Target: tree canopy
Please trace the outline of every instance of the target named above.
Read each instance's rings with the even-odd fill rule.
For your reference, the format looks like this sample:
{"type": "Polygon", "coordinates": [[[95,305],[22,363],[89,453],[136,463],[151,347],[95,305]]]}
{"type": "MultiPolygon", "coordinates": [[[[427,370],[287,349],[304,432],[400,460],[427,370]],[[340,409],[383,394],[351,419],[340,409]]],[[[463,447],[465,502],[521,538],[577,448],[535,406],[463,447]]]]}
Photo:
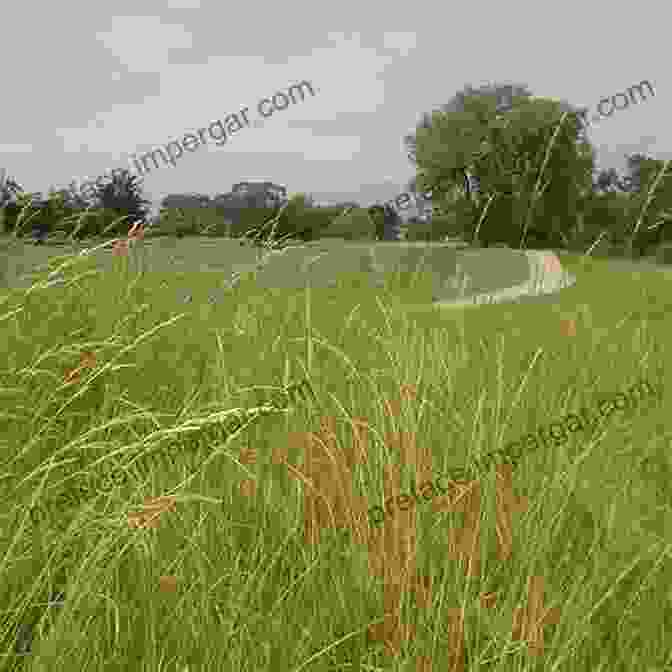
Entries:
{"type": "Polygon", "coordinates": [[[468,86],[440,110],[424,115],[414,135],[405,137],[411,159],[417,166],[417,188],[430,190],[434,201],[445,199],[449,191],[462,190],[468,202],[467,210],[471,220],[466,232],[474,240],[479,237],[487,244],[498,242],[524,246],[529,231],[545,232],[547,241],[566,236],[573,223],[573,216],[584,194],[591,189],[595,154],[584,135],[579,113],[566,103],[532,97],[525,87],[517,85],[489,85],[477,90],[468,86]],[[477,192],[470,186],[475,182],[478,186],[477,192]]]}

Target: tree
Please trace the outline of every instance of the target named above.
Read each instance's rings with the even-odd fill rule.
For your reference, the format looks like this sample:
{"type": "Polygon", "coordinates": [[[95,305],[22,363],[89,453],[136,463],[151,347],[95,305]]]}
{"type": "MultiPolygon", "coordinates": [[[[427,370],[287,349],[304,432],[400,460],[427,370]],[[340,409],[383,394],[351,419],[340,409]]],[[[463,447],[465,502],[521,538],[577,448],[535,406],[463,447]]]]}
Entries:
{"type": "Polygon", "coordinates": [[[595,190],[601,192],[608,192],[613,191],[618,188],[619,177],[617,171],[613,168],[599,170],[594,183],[595,190]]]}
{"type": "Polygon", "coordinates": [[[266,180],[265,182],[241,182],[233,185],[231,193],[235,196],[240,198],[246,203],[247,207],[256,207],[260,208],[271,207],[277,207],[286,201],[287,191],[285,187],[266,180]]]}
{"type": "Polygon", "coordinates": [[[483,132],[488,119],[511,109],[531,95],[525,87],[520,85],[489,85],[476,89],[468,85],[437,111],[424,113],[414,135],[405,136],[404,141],[408,149],[408,158],[417,165],[418,175],[409,183],[416,192],[421,187],[425,196],[430,193],[435,205],[441,198],[445,199],[448,191],[463,190],[468,204],[469,218],[472,223],[468,236],[473,236],[485,202],[480,199],[480,185],[477,177],[470,173],[469,168],[485,147],[487,152],[487,133],[483,132]],[[434,161],[429,161],[432,167],[418,164],[418,141],[429,134],[438,135],[439,142],[447,149],[448,155],[437,155],[434,161]],[[443,168],[437,173],[436,169],[441,163],[443,168]],[[484,104],[474,104],[479,98],[484,104]],[[437,124],[443,128],[437,134],[437,124]],[[452,147],[455,156],[450,157],[452,147]]]}
{"type": "MultiPolygon", "coordinates": [[[[476,89],[467,84],[463,90],[456,93],[448,103],[441,106],[438,111],[443,113],[464,112],[467,105],[467,101],[477,96],[486,96],[494,101],[494,109],[496,114],[502,114],[511,109],[521,101],[532,96],[525,85],[511,84],[489,84],[476,89]]],[[[417,166],[417,138],[413,135],[407,135],[404,139],[408,152],[409,159],[417,166]]],[[[416,135],[418,130],[429,130],[432,125],[432,114],[424,112],[422,118],[416,129],[416,135]]],[[[468,178],[467,165],[462,165],[464,189],[469,193],[470,189],[470,182],[468,178]]],[[[409,190],[417,191],[417,176],[409,180],[409,190]]]]}
{"type": "Polygon", "coordinates": [[[109,176],[103,179],[100,184],[96,182],[95,193],[96,206],[102,210],[97,233],[102,233],[104,229],[111,227],[113,222],[121,217],[125,217],[122,229],[122,233],[127,233],[136,221],[147,222],[151,202],[143,197],[141,180],[139,176],[131,174],[128,169],[122,169],[114,172],[109,176]]]}
{"type": "Polygon", "coordinates": [[[643,163],[646,163],[647,159],[646,155],[640,153],[636,153],[626,157],[628,177],[633,187],[633,189],[639,191],[641,187],[641,168],[643,163]]]}
{"type": "Polygon", "coordinates": [[[14,201],[20,194],[24,192],[23,188],[14,180],[11,178],[7,177],[7,173],[5,169],[0,170],[0,207],[3,207],[10,202],[14,201]]]}
{"type": "Polygon", "coordinates": [[[628,164],[633,176],[633,183],[637,185],[637,192],[633,194],[633,208],[637,213],[637,218],[628,237],[628,250],[640,257],[645,251],[647,246],[660,244],[664,240],[668,240],[671,236],[669,221],[672,217],[672,170],[669,166],[670,161],[662,161],[639,154],[629,157],[628,164]]]}
{"type": "Polygon", "coordinates": [[[377,204],[367,208],[367,213],[374,224],[375,228],[375,239],[379,241],[384,239],[385,231],[385,211],[383,205],[377,204]]]}
{"type": "Polygon", "coordinates": [[[176,194],[169,194],[162,199],[160,206],[161,209],[179,208],[198,208],[207,207],[211,202],[210,198],[208,195],[196,193],[180,193],[176,194]]]}
{"type": "Polygon", "coordinates": [[[530,99],[530,95],[523,87],[491,86],[475,90],[467,87],[442,111],[425,114],[414,138],[407,138],[409,157],[417,163],[418,182],[422,187],[443,194],[462,185],[471,211],[471,221],[465,232],[475,243],[482,234],[485,243],[503,242],[524,247],[529,230],[536,230],[536,238],[541,237],[541,229],[547,229],[547,239],[566,238],[573,225],[582,194],[590,188],[594,159],[593,149],[584,137],[578,111],[571,111],[566,103],[541,99],[530,99]],[[553,223],[548,221],[551,213],[555,215],[553,223]],[[478,186],[478,192],[473,189],[474,180],[478,186]],[[570,209],[567,215],[556,214],[570,209]]]}
{"type": "Polygon", "coordinates": [[[242,200],[229,192],[229,193],[218,194],[212,199],[211,204],[217,213],[225,219],[233,223],[237,223],[240,218],[240,213],[246,206],[242,200]]]}
{"type": "Polygon", "coordinates": [[[0,228],[6,233],[14,229],[13,222],[16,216],[18,208],[17,204],[17,200],[20,195],[24,193],[23,188],[14,180],[8,177],[5,168],[0,173],[0,228]]]}
{"type": "Polygon", "coordinates": [[[338,212],[337,208],[319,208],[315,206],[315,200],[311,195],[300,192],[292,195],[285,203],[280,206],[280,212],[276,229],[275,238],[289,238],[300,239],[304,241],[313,240],[320,237],[321,231],[327,228],[329,221],[328,217],[330,212],[338,212]]]}
{"type": "Polygon", "coordinates": [[[619,191],[625,193],[631,193],[638,190],[638,177],[637,181],[630,175],[620,175],[616,169],[612,168],[598,170],[594,180],[593,188],[596,192],[610,192],[619,191]]]}

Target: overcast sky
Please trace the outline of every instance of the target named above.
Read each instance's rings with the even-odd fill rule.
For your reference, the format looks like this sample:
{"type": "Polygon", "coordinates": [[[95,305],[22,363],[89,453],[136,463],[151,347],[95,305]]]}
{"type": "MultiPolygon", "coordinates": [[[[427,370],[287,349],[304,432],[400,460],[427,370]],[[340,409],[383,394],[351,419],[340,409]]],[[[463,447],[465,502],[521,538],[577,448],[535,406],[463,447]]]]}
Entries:
{"type": "Polygon", "coordinates": [[[422,114],[447,102],[464,84],[525,83],[534,95],[562,99],[594,111],[599,101],[648,78],[657,95],[594,124],[588,135],[597,148],[600,167],[624,167],[624,154],[640,151],[661,159],[669,158],[670,136],[667,36],[669,13],[667,4],[650,0],[618,4],[572,0],[559,4],[512,0],[500,3],[429,3],[426,17],[411,3],[340,2],[336,3],[270,2],[229,4],[213,0],[116,0],[113,4],[64,1],[23,0],[10,6],[11,25],[3,25],[0,53],[3,65],[0,136],[0,165],[28,191],[43,191],[94,178],[114,168],[132,167],[130,159],[249,106],[250,123],[218,148],[213,141],[178,159],[175,167],[162,165],[144,177],[145,193],[155,204],[168,193],[197,192],[213,195],[229,191],[234,182],[268,180],[287,186],[288,193],[307,192],[324,202],[353,199],[364,205],[396,196],[415,172],[404,151],[403,136],[413,131],[422,114]],[[302,80],[310,81],[317,93],[258,123],[257,102],[302,80]]]}

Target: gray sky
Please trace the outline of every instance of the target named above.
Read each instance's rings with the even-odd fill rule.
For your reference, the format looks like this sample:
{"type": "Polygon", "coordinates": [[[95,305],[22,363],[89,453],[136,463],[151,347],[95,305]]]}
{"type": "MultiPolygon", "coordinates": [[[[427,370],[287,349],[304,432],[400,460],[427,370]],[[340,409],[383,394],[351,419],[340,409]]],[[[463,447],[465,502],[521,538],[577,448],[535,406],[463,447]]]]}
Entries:
{"type": "Polygon", "coordinates": [[[154,203],[170,192],[224,193],[239,181],[269,180],[286,186],[289,193],[308,192],[324,203],[353,198],[364,205],[396,196],[415,172],[404,151],[403,136],[413,131],[422,114],[446,102],[467,83],[509,82],[526,84],[534,95],[560,99],[595,110],[599,101],[646,79],[652,83],[656,95],[593,125],[588,135],[597,148],[600,167],[624,167],[624,154],[641,151],[661,159],[668,158],[670,91],[666,77],[669,10],[665,3],[650,1],[613,4],[570,0],[559,5],[517,0],[500,3],[434,3],[426,19],[409,3],[338,2],[313,5],[298,2],[229,4],[211,0],[118,0],[112,4],[63,1],[24,0],[11,6],[11,26],[4,26],[0,47],[3,69],[2,123],[0,127],[0,165],[28,191],[43,191],[90,179],[114,168],[132,167],[131,155],[142,154],[249,106],[250,124],[217,148],[213,140],[178,159],[175,167],[161,164],[144,178],[145,192],[154,203]],[[309,80],[317,93],[256,125],[258,101],[303,80],[309,80]]]}

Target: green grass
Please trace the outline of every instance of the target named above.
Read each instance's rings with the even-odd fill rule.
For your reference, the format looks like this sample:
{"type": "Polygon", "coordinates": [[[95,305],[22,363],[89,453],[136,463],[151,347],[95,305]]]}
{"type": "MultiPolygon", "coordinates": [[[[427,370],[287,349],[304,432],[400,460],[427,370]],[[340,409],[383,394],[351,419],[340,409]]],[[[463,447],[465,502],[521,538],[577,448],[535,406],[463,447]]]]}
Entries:
{"type": "MultiPolygon", "coordinates": [[[[165,262],[166,248],[141,266],[108,256],[101,273],[89,257],[64,272],[69,284],[4,293],[0,306],[1,578],[3,669],[50,670],[239,670],[260,671],[414,669],[417,656],[431,656],[435,670],[447,670],[446,609],[466,602],[467,670],[654,670],[672,664],[671,465],[668,373],[670,276],[647,268],[640,275],[614,270],[606,260],[584,263],[565,255],[562,263],[578,280],[551,303],[484,306],[474,310],[411,312],[405,309],[428,299],[428,285],[390,281],[383,287],[345,281],[336,288],[261,291],[249,277],[228,291],[224,281],[232,265],[258,252],[213,244],[176,267],[165,262]],[[463,465],[581,407],[595,407],[598,399],[628,388],[643,378],[662,388],[664,399],[612,417],[590,435],[575,434],[566,445],[525,455],[514,473],[514,490],[532,503],[514,530],[514,557],[503,565],[498,559],[491,506],[483,506],[482,577],[470,582],[445,556],[447,516],[419,506],[419,565],[442,578],[430,609],[407,608],[409,618],[418,618],[417,636],[394,662],[366,642],[366,628],[382,619],[381,587],[366,571],[365,554],[344,533],[327,532],[317,549],[304,545],[301,486],[270,458],[273,450],[287,445],[290,432],[316,431],[320,416],[336,416],[342,441],[351,416],[367,417],[374,428],[369,460],[356,471],[358,492],[374,505],[381,501],[383,466],[393,458],[380,440],[386,431],[414,431],[432,451],[436,471],[463,465]],[[529,575],[545,576],[547,604],[562,607],[560,624],[547,628],[545,656],[537,662],[510,639],[512,609],[520,603],[529,575]],[[307,377],[317,397],[255,421],[228,438],[214,422],[198,427],[210,414],[263,405],[281,388],[307,377]],[[54,509],[38,526],[30,521],[29,506],[45,507],[78,480],[95,480],[102,471],[120,469],[128,475],[125,483],[69,508],[54,509]],[[58,619],[35,640],[31,657],[11,656],[18,625],[32,619],[53,589],[64,589],[67,599],[58,619]],[[169,494],[177,498],[176,512],[164,515],[158,529],[129,529],[125,516],[146,498],[169,494]],[[393,424],[383,407],[403,383],[416,384],[421,403],[393,424]],[[96,368],[66,386],[63,374],[77,366],[82,352],[95,352],[96,368]],[[501,597],[493,610],[478,609],[478,594],[497,590],[501,597]],[[161,575],[177,576],[176,593],[158,591],[161,575]],[[251,499],[238,492],[239,481],[254,478],[257,492],[251,499]],[[140,453],[169,450],[173,458],[146,463],[140,453]],[[241,464],[241,447],[259,451],[256,465],[241,464]],[[576,319],[577,335],[561,334],[560,319],[576,319]]],[[[494,497],[492,472],[484,481],[486,502],[494,497]]],[[[303,458],[290,448],[289,461],[297,465],[303,458]]]]}

